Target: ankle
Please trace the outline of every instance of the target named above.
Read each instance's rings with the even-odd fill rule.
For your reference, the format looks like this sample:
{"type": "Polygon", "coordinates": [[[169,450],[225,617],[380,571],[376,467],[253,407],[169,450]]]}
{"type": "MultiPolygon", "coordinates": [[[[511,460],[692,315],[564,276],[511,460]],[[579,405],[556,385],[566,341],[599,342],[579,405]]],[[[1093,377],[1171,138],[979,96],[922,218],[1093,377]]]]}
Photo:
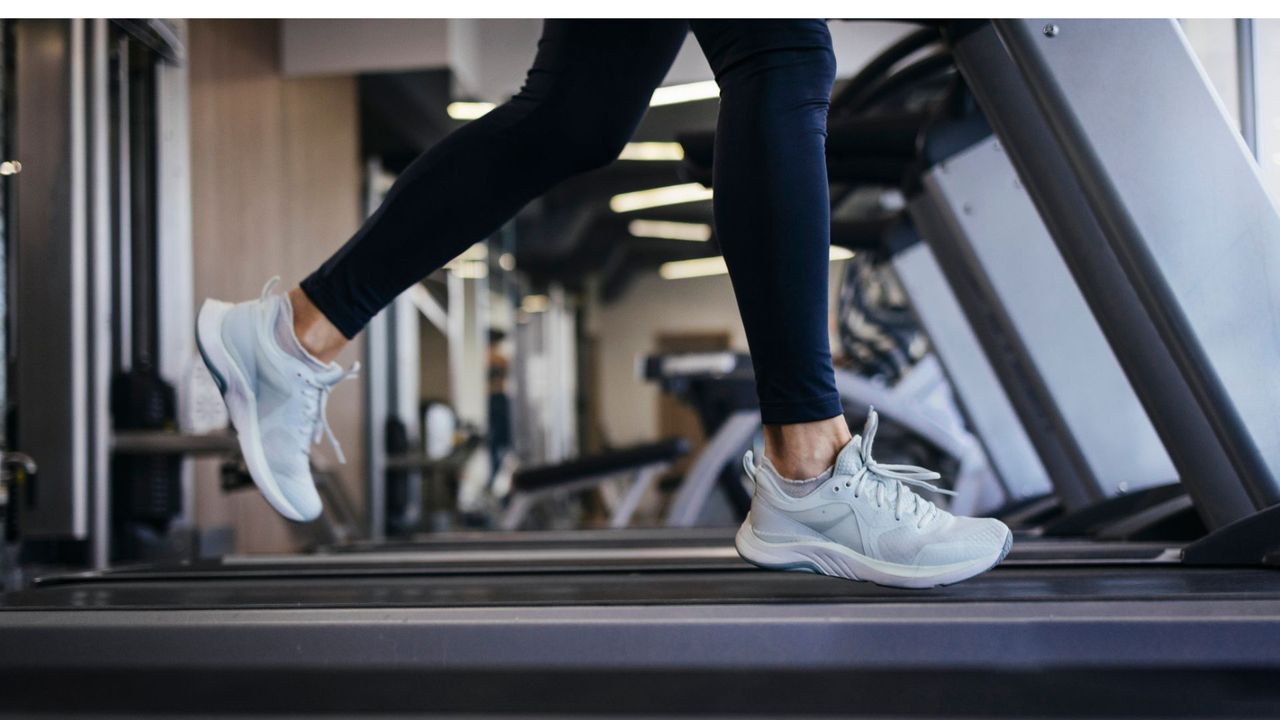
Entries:
{"type": "Polygon", "coordinates": [[[349,341],[310,300],[300,288],[296,287],[288,292],[288,301],[292,309],[293,332],[302,348],[319,361],[326,364],[334,361],[349,341]]]}
{"type": "Polygon", "coordinates": [[[843,416],[838,416],[815,422],[764,426],[764,439],[765,455],[782,477],[792,479],[804,479],[818,476],[833,465],[840,451],[853,439],[843,416]]]}

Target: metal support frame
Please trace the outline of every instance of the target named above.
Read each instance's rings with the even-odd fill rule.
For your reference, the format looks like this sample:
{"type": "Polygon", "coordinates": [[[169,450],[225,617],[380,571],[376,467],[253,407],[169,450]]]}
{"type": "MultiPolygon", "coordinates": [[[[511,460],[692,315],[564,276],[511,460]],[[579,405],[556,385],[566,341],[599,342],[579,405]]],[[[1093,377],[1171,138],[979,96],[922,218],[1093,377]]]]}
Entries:
{"type": "Polygon", "coordinates": [[[113,283],[112,278],[112,217],[111,196],[108,25],[105,19],[90,20],[88,43],[89,105],[88,131],[90,171],[89,187],[90,231],[89,268],[91,279],[88,323],[90,407],[89,476],[92,489],[91,564],[98,569],[108,568],[111,556],[111,495],[110,448],[111,438],[110,389],[112,366],[113,283]]]}
{"type": "MultiPolygon", "coordinates": [[[[446,269],[448,300],[448,350],[451,403],[459,420],[485,432],[488,426],[488,392],[487,379],[489,318],[488,303],[489,294],[487,273],[467,277],[457,269],[446,269]]],[[[489,453],[473,453],[462,467],[459,480],[459,505],[467,509],[479,504],[491,476],[489,453]]]]}
{"type": "Polygon", "coordinates": [[[708,441],[687,473],[673,499],[665,521],[666,527],[692,527],[698,525],[709,498],[718,481],[722,471],[728,463],[735,462],[750,446],[761,427],[761,417],[758,410],[740,410],[731,415],[708,441]]]}
{"type": "Polygon", "coordinates": [[[499,520],[498,527],[505,531],[515,531],[520,527],[530,511],[538,502],[554,496],[562,496],[594,488],[611,480],[630,478],[626,491],[612,509],[608,526],[615,529],[627,527],[644,496],[653,485],[658,477],[671,466],[671,462],[664,460],[622,471],[613,471],[586,477],[564,484],[533,491],[519,491],[512,493],[506,509],[499,520]]]}
{"type": "MultiPolygon", "coordinates": [[[[162,377],[175,385],[180,430],[190,433],[194,429],[188,425],[195,394],[189,380],[192,367],[198,364],[194,340],[194,265],[192,233],[189,71],[185,56],[179,54],[175,60],[156,63],[155,129],[156,133],[156,290],[158,301],[158,369],[162,377]]],[[[189,526],[195,523],[194,463],[185,460],[181,469],[182,504],[181,522],[189,526]]],[[[150,23],[168,30],[178,43],[186,43],[186,20],[166,20],[150,23]]]]}
{"type": "MultiPolygon", "coordinates": [[[[981,318],[1000,325],[991,329],[1006,341],[992,343],[988,351],[1020,353],[1015,365],[1026,368],[1039,416],[1030,417],[1029,428],[1039,428],[1042,419],[1056,442],[1077,462],[1073,477],[1055,477],[1055,486],[1068,511],[1079,510],[1118,494],[1177,481],[1176,472],[1139,402],[998,141],[989,137],[925,172],[923,187],[944,223],[926,238],[938,253],[966,266],[956,273],[966,277],[977,293],[981,318]]],[[[1020,378],[1004,377],[1006,390],[1020,378]]]]}
{"type": "Polygon", "coordinates": [[[947,281],[1006,394],[1058,495],[1069,506],[1082,507],[1102,496],[1078,445],[1067,430],[1044,381],[1033,364],[1022,337],[1015,331],[1006,306],[992,300],[994,293],[982,275],[973,271],[960,243],[953,240],[958,234],[950,208],[940,195],[925,193],[910,201],[909,212],[922,237],[927,240],[947,281]]]}
{"type": "Polygon", "coordinates": [[[1174,21],[1070,22],[1051,38],[1042,32],[1043,24],[999,21],[996,25],[1060,144],[1129,281],[1158,328],[1163,347],[1175,360],[1213,431],[1209,440],[1223,449],[1255,510],[1280,502],[1280,384],[1273,382],[1280,356],[1280,296],[1271,290],[1280,274],[1280,213],[1264,188],[1256,166],[1208,84],[1178,25],[1174,21]],[[1130,71],[1099,77],[1099,56],[1130,71]],[[1116,99],[1137,100],[1134,112],[1116,113],[1116,99]]]}
{"type": "MultiPolygon", "coordinates": [[[[420,361],[421,348],[419,328],[419,313],[407,293],[403,293],[390,305],[390,347],[388,357],[392,365],[389,369],[390,388],[389,407],[391,414],[402,423],[411,448],[418,447],[420,435],[420,361]]],[[[403,519],[405,524],[414,525],[419,521],[422,502],[422,473],[416,468],[405,468],[409,515],[403,519]]]]}
{"type": "MultiPolygon", "coordinates": [[[[1239,162],[1248,162],[1243,145],[1214,101],[1174,24],[1148,21],[1039,21],[984,22],[951,38],[958,67],[996,130],[1086,299],[1208,526],[1217,528],[1249,514],[1256,508],[1245,486],[1266,487],[1267,482],[1231,407],[1189,345],[1185,324],[1176,317],[1185,305],[1171,296],[1151,258],[1152,247],[1132,224],[1137,210],[1116,195],[1119,180],[1127,194],[1147,192],[1143,218],[1153,244],[1167,238],[1166,252],[1179,249],[1210,251],[1194,269],[1201,288],[1210,276],[1221,281],[1223,270],[1240,270],[1223,295],[1234,300],[1268,264],[1249,269],[1224,259],[1223,246],[1215,238],[1232,237],[1240,248],[1249,247],[1255,264],[1270,252],[1258,244],[1266,234],[1229,232],[1227,227],[1257,222],[1257,215],[1221,194],[1239,191],[1255,203],[1262,190],[1255,173],[1231,189],[1209,186],[1226,178],[1239,178],[1239,162]],[[1106,133],[1111,166],[1100,167],[1092,138],[1106,133]],[[1215,155],[1227,155],[1227,166],[1211,170],[1200,163],[1218,164],[1215,155]],[[1126,112],[1116,111],[1120,101],[1140,104],[1126,112]],[[1221,226],[1205,227],[1205,217],[1223,219],[1221,226]],[[1042,46],[1055,42],[1051,64],[1042,46]],[[1013,51],[1014,61],[996,33],[996,27],[1013,51]],[[1124,127],[1105,127],[1107,119],[1124,127]]],[[[1239,318],[1258,317],[1257,310],[1275,302],[1255,299],[1249,306],[1233,305],[1237,319],[1219,318],[1221,330],[1235,333],[1239,318]]],[[[1273,343],[1254,357],[1258,363],[1277,352],[1276,330],[1261,328],[1255,343],[1273,343]]],[[[1277,390],[1264,381],[1251,385],[1262,398],[1277,390]]],[[[1226,348],[1240,350],[1237,340],[1226,339],[1226,348]]]]}
{"type": "Polygon", "coordinates": [[[630,525],[632,519],[642,500],[653,486],[660,474],[664,472],[670,467],[671,463],[667,462],[649,464],[637,470],[624,495],[614,508],[610,518],[609,527],[616,529],[624,528],[630,525]]]}
{"type": "Polygon", "coordinates": [[[31,20],[15,24],[15,107],[13,147],[15,159],[25,160],[23,173],[15,178],[16,223],[13,229],[14,326],[10,344],[23,350],[15,355],[15,404],[23,410],[16,427],[16,445],[41,460],[40,486],[33,505],[24,512],[24,537],[88,539],[90,530],[91,443],[88,261],[89,242],[86,89],[85,21],[31,20]]]}
{"type": "Polygon", "coordinates": [[[578,450],[576,402],[577,356],[575,350],[576,322],[563,287],[552,284],[546,296],[546,307],[522,312],[515,329],[513,421],[515,428],[515,450],[521,462],[532,465],[552,464],[576,455],[578,450]]]}
{"type": "Polygon", "coordinates": [[[968,321],[960,310],[958,302],[929,246],[921,241],[895,254],[892,262],[895,274],[910,297],[913,310],[929,337],[931,345],[938,355],[967,418],[1000,480],[1008,500],[1017,501],[1047,494],[1052,491],[1049,477],[968,321]]]}
{"type": "MultiPolygon", "coordinates": [[[[386,483],[387,453],[384,438],[384,422],[390,409],[389,392],[391,368],[390,340],[391,328],[388,313],[384,311],[374,316],[366,326],[364,333],[364,361],[362,371],[364,402],[364,426],[366,501],[367,524],[369,540],[380,543],[386,536],[386,483]]],[[[365,213],[370,216],[378,208],[391,183],[391,179],[375,158],[366,162],[365,177],[365,213]]]]}

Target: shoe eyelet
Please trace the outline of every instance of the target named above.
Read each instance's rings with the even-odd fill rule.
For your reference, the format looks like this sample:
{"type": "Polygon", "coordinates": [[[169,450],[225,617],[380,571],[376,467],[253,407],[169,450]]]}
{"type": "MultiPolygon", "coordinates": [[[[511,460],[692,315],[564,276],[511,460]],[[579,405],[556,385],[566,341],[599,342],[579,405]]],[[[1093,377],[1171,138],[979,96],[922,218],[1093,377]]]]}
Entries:
{"type": "Polygon", "coordinates": [[[840,487],[839,486],[835,486],[837,487],[834,487],[833,492],[838,492],[840,491],[840,487]]]}

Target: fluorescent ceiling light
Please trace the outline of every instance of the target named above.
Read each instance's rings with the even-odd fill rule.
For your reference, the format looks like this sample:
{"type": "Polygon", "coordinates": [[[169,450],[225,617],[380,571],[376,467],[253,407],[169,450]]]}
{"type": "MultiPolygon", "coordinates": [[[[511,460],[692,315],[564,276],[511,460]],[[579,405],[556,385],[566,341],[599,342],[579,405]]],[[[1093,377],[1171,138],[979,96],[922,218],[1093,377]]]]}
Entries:
{"type": "Polygon", "coordinates": [[[446,110],[449,117],[458,120],[472,120],[481,117],[494,109],[495,104],[487,102],[452,102],[447,106],[446,110]]]}
{"type": "MultiPolygon", "coordinates": [[[[728,272],[722,256],[709,257],[663,263],[659,269],[659,275],[664,279],[671,280],[710,276],[724,274],[728,272]]],[[[844,247],[830,247],[829,256],[831,261],[846,260],[853,257],[853,253],[844,247]]]]}
{"type": "Polygon", "coordinates": [[[643,238],[653,238],[688,241],[704,242],[710,239],[712,232],[711,226],[704,223],[694,223],[636,219],[628,223],[628,231],[633,236],[643,238]]]}
{"type": "Polygon", "coordinates": [[[547,295],[539,294],[532,294],[524,297],[521,304],[520,310],[526,313],[538,313],[546,311],[549,304],[549,300],[547,295]]]}
{"type": "Polygon", "coordinates": [[[630,142],[625,145],[623,150],[619,157],[620,160],[641,161],[678,161],[683,159],[684,155],[683,148],[678,142],[630,142]]]}
{"type": "Polygon", "coordinates": [[[609,204],[611,210],[617,214],[655,207],[712,199],[713,191],[697,183],[682,184],[620,194],[612,197],[609,204]]]}
{"type": "MultiPolygon", "coordinates": [[[[653,107],[703,100],[719,97],[719,87],[714,80],[706,81],[675,85],[657,88],[652,95],[650,105],[653,107]]],[[[478,118],[494,109],[495,103],[458,101],[450,103],[447,107],[449,117],[459,120],[470,120],[478,118]]]]}
{"type": "Polygon", "coordinates": [[[664,279],[671,280],[718,275],[728,273],[723,257],[719,256],[667,262],[662,264],[659,269],[659,275],[664,279]]]}
{"type": "Polygon", "coordinates": [[[650,106],[654,107],[708,99],[718,97],[719,88],[715,80],[705,81],[656,88],[652,96],[650,106]]]}

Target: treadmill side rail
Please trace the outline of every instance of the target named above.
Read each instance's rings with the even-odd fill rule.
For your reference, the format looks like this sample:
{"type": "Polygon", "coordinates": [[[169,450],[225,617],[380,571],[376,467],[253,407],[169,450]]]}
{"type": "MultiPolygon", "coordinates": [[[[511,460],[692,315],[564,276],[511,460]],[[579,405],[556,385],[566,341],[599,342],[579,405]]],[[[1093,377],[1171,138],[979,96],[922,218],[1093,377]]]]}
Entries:
{"type": "MultiPolygon", "coordinates": [[[[997,347],[1024,356],[1018,364],[1029,368],[1048,432],[1067,434],[1069,441],[1063,443],[1081,464],[1075,481],[1086,487],[1058,488],[1068,510],[1078,510],[1107,498],[1176,480],[1177,474],[1162,444],[1036,210],[998,141],[989,137],[926,171],[921,186],[947,221],[927,239],[933,246],[948,245],[947,255],[966,265],[979,297],[983,317],[1000,324],[998,332],[1010,339],[997,347]]],[[[1006,389],[1018,379],[1005,377],[1006,389]]]]}
{"type": "MultiPolygon", "coordinates": [[[[1216,443],[1226,453],[1255,510],[1280,502],[1280,384],[1274,382],[1275,368],[1280,367],[1280,297],[1273,291],[1280,278],[1280,213],[1262,184],[1257,166],[1211,88],[1175,20],[1102,21],[1054,21],[1057,33],[1042,32],[1048,20],[999,20],[994,23],[1059,144],[1108,242],[1159,334],[1162,347],[1183,374],[1213,432],[1211,436],[1182,438],[1187,443],[1216,443]]],[[[1116,351],[1152,353],[1152,348],[1125,348],[1116,351]]]]}
{"type": "MultiPolygon", "coordinates": [[[[1170,353],[1165,351],[1157,319],[1149,313],[1094,214],[1059,142],[990,22],[968,28],[956,26],[950,39],[958,67],[999,137],[1134,389],[1150,417],[1196,507],[1210,528],[1221,527],[1255,510],[1224,447],[1215,440],[1212,423],[1198,403],[1193,386],[1170,353]]],[[[1151,64],[1146,57],[1135,65],[1151,64]]]]}

